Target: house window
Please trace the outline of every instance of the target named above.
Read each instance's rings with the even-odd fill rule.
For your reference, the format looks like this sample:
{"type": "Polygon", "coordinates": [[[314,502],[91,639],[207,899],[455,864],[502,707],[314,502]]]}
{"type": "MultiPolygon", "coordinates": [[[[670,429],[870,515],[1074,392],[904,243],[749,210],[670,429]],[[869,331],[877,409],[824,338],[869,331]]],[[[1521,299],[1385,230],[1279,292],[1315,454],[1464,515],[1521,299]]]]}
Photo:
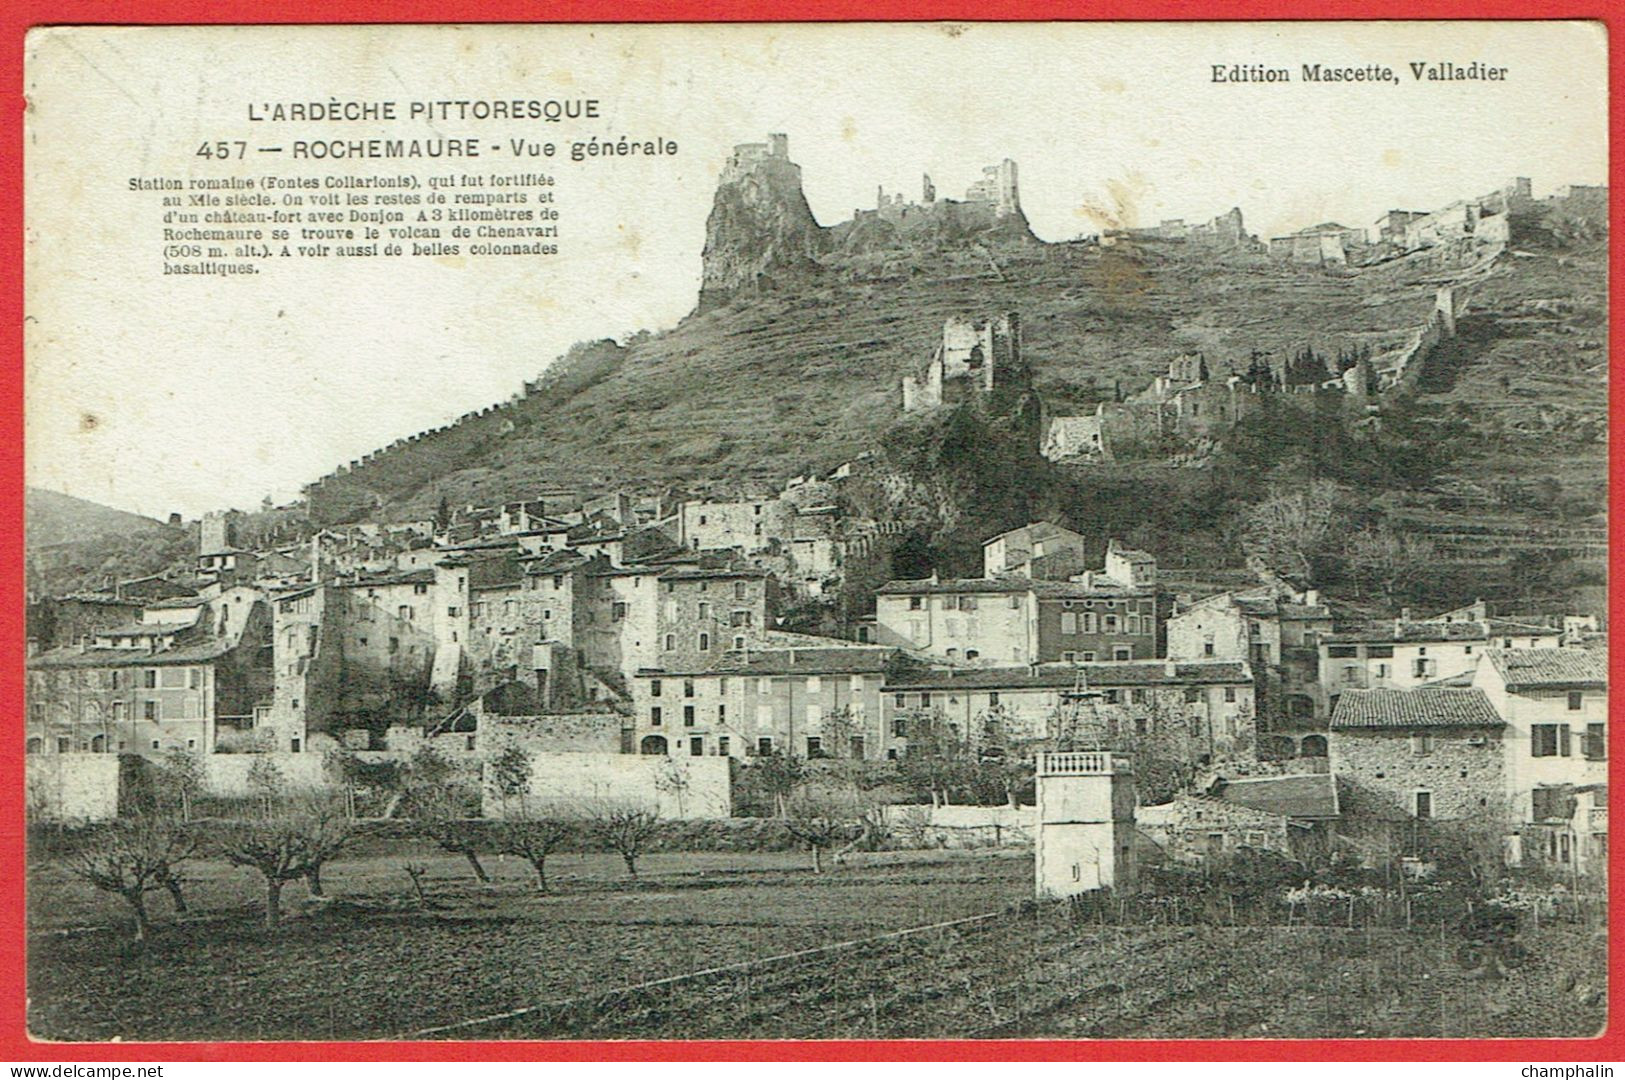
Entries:
{"type": "Polygon", "coordinates": [[[894,703],[896,708],[906,708],[906,695],[901,693],[894,694],[894,703]]]}
{"type": "Polygon", "coordinates": [[[1212,657],[1215,655],[1214,644],[1211,640],[1204,641],[1203,654],[1206,657],[1212,657]]]}
{"type": "Polygon", "coordinates": [[[730,751],[730,740],[728,736],[719,736],[717,742],[717,750],[718,756],[728,756],[730,751]]]}
{"type": "Polygon", "coordinates": [[[656,706],[650,708],[650,722],[651,726],[662,726],[662,711],[661,707],[656,706]]]}
{"type": "Polygon", "coordinates": [[[710,616],[710,604],[707,602],[700,602],[697,607],[698,618],[707,620],[710,616]]]}
{"type": "Polygon", "coordinates": [[[919,703],[921,708],[929,708],[931,705],[931,695],[928,693],[921,693],[919,697],[919,703]]]}
{"type": "Polygon", "coordinates": [[[1126,661],[1132,659],[1132,647],[1114,647],[1113,652],[1113,659],[1117,661],[1126,661]]]}
{"type": "Polygon", "coordinates": [[[989,705],[992,707],[997,707],[1000,703],[1000,695],[997,691],[989,693],[989,705]]]}
{"type": "Polygon", "coordinates": [[[743,581],[734,583],[734,598],[737,600],[744,600],[748,598],[748,593],[747,584],[743,581]]]}
{"type": "Polygon", "coordinates": [[[691,705],[685,705],[683,708],[683,721],[685,727],[691,727],[695,725],[695,707],[691,705]]]}
{"type": "Polygon", "coordinates": [[[144,718],[148,721],[157,722],[161,721],[161,713],[160,702],[156,700],[148,700],[144,702],[144,718]]]}
{"type": "Polygon", "coordinates": [[[662,693],[662,680],[653,678],[650,682],[650,697],[660,697],[662,693]]]}
{"type": "Polygon", "coordinates": [[[1567,706],[1569,711],[1580,711],[1583,707],[1583,693],[1576,691],[1570,691],[1567,696],[1567,706]]]}
{"type": "Polygon", "coordinates": [[[158,673],[156,669],[146,669],[143,674],[143,684],[144,688],[152,689],[158,687],[158,673]]]}
{"type": "Polygon", "coordinates": [[[1064,651],[1061,657],[1064,662],[1076,662],[1077,658],[1077,655],[1075,651],[1064,651]]]}
{"type": "Polygon", "coordinates": [[[1072,635],[1077,633],[1077,617],[1075,613],[1071,612],[1063,612],[1061,616],[1061,632],[1064,634],[1072,635]]]}
{"type": "Polygon", "coordinates": [[[1435,659],[1420,657],[1413,660],[1413,678],[1432,678],[1435,674],[1437,669],[1435,659]]]}
{"type": "Polygon", "coordinates": [[[906,718],[900,717],[894,717],[892,727],[892,733],[894,737],[905,737],[907,728],[906,718]]]}
{"type": "Polygon", "coordinates": [[[1327,653],[1329,658],[1352,658],[1357,656],[1357,648],[1354,646],[1342,645],[1332,645],[1327,647],[1327,653]]]}
{"type": "Polygon", "coordinates": [[[1131,690],[1131,701],[1136,704],[1143,704],[1146,700],[1146,690],[1139,688],[1131,690]]]}
{"type": "Polygon", "coordinates": [[[859,735],[853,735],[849,739],[850,756],[855,760],[863,760],[865,756],[865,740],[863,736],[859,735]]]}
{"type": "Polygon", "coordinates": [[[909,610],[920,610],[922,606],[922,598],[918,596],[911,596],[909,599],[909,610]]]}
{"type": "Polygon", "coordinates": [[[1107,614],[1104,618],[1104,631],[1107,633],[1117,633],[1119,630],[1119,617],[1114,614],[1107,614]]]}
{"type": "Polygon", "coordinates": [[[693,679],[689,678],[685,678],[683,682],[683,697],[687,698],[691,698],[695,697],[695,684],[693,679]]]}
{"type": "Polygon", "coordinates": [[[624,621],[627,616],[627,604],[624,602],[616,602],[612,604],[611,616],[614,622],[624,621]]]}
{"type": "Polygon", "coordinates": [[[1430,791],[1420,790],[1414,793],[1414,816],[1419,819],[1432,818],[1432,799],[1430,791]]]}
{"type": "Polygon", "coordinates": [[[772,754],[773,750],[773,741],[771,737],[760,737],[757,742],[757,754],[761,756],[768,756],[772,754]]]}
{"type": "Polygon", "coordinates": [[[447,611],[449,618],[458,618],[460,614],[460,609],[456,606],[448,606],[447,611]]]}
{"type": "Polygon", "coordinates": [[[1196,703],[1200,701],[1200,689],[1193,687],[1187,687],[1184,691],[1184,699],[1185,703],[1196,703]]]}
{"type": "Polygon", "coordinates": [[[1013,594],[1008,597],[1008,608],[1012,610],[1017,610],[1020,608],[1021,604],[1019,595],[1013,594]]]}
{"type": "Polygon", "coordinates": [[[733,639],[733,649],[736,651],[740,651],[745,648],[746,638],[742,635],[735,635],[733,639]]]}
{"type": "Polygon", "coordinates": [[[1117,689],[1109,689],[1104,691],[1103,699],[1106,704],[1121,704],[1121,691],[1117,689]]]}
{"type": "Polygon", "coordinates": [[[398,619],[410,621],[413,616],[413,608],[407,605],[400,605],[398,608],[398,619]]]}
{"type": "Polygon", "coordinates": [[[1589,760],[1598,761],[1605,760],[1607,756],[1605,725],[1601,723],[1587,724],[1585,736],[1585,757],[1589,760]]]}
{"type": "Polygon", "coordinates": [[[942,598],[942,609],[946,611],[958,609],[958,597],[949,595],[942,598]]]}
{"type": "Polygon", "coordinates": [[[1531,757],[1570,756],[1569,725],[1536,724],[1531,726],[1531,757]]]}
{"type": "Polygon", "coordinates": [[[1390,674],[1390,665],[1387,663],[1377,663],[1374,668],[1375,676],[1380,679],[1387,679],[1390,674]]]}
{"type": "Polygon", "coordinates": [[[1224,700],[1228,703],[1234,703],[1237,699],[1236,688],[1232,686],[1224,688],[1224,700]]]}
{"type": "Polygon", "coordinates": [[[1433,738],[1430,734],[1423,732],[1413,732],[1410,736],[1410,748],[1413,756],[1424,756],[1432,753],[1433,747],[1433,738]]]}
{"type": "Polygon", "coordinates": [[[197,690],[202,688],[202,669],[193,668],[188,670],[188,689],[197,690]]]}
{"type": "Polygon", "coordinates": [[[667,634],[665,637],[665,642],[664,646],[665,650],[670,651],[675,649],[675,634],[667,634]]]}
{"type": "Polygon", "coordinates": [[[823,752],[821,738],[814,736],[809,736],[806,740],[806,756],[810,759],[823,758],[823,752]]]}
{"type": "Polygon", "coordinates": [[[725,704],[719,704],[717,707],[717,720],[720,725],[726,721],[726,708],[725,704]]]}

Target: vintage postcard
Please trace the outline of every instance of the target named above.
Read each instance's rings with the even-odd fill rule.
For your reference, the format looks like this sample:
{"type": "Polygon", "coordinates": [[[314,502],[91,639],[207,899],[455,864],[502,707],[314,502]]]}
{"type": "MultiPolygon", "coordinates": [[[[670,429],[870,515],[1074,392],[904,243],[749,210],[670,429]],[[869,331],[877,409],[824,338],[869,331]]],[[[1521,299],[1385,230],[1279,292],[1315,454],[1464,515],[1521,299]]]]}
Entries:
{"type": "Polygon", "coordinates": [[[1593,1038],[1607,1025],[1608,36],[1598,23],[1471,22],[48,27],[30,33],[26,53],[27,694],[28,1028],[47,1041],[1593,1038]]]}

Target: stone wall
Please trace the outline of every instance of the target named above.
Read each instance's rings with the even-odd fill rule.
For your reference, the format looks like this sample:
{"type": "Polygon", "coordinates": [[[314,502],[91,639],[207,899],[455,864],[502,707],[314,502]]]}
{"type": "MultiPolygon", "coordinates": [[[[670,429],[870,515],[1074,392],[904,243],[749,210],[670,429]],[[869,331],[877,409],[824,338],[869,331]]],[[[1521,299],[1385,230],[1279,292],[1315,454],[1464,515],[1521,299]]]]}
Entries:
{"type": "Polygon", "coordinates": [[[1338,777],[1343,816],[1350,819],[1403,820],[1413,817],[1416,790],[1431,792],[1433,819],[1460,820],[1498,812],[1503,796],[1502,731],[1480,727],[1432,727],[1418,730],[1432,740],[1424,753],[1412,744],[1412,732],[1398,728],[1332,730],[1328,747],[1332,770],[1338,777]]]}
{"type": "Polygon", "coordinates": [[[282,776],[287,793],[318,790],[334,786],[332,777],[328,772],[324,755],[316,753],[266,753],[262,754],[206,754],[197,756],[202,768],[204,789],[210,795],[227,798],[252,796],[258,793],[248,779],[256,761],[266,761],[273,765],[282,776]]]}
{"type": "Polygon", "coordinates": [[[26,806],[30,820],[72,823],[105,821],[117,817],[120,767],[119,756],[114,754],[32,754],[25,757],[26,806]]]}
{"type": "Polygon", "coordinates": [[[661,817],[679,819],[725,818],[731,816],[730,760],[723,757],[686,757],[642,756],[600,753],[561,753],[533,755],[529,796],[521,803],[505,798],[496,790],[490,766],[485,769],[483,813],[489,819],[538,813],[541,807],[558,806],[568,813],[585,813],[602,804],[635,804],[657,809],[661,817]]]}

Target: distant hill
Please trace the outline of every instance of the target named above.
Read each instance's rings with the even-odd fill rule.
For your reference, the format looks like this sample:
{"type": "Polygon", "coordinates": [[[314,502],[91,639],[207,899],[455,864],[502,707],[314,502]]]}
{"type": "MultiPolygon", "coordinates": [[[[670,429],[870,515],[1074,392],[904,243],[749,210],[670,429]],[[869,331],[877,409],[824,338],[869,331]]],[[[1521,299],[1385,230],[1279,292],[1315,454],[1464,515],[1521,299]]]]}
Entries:
{"type": "Polygon", "coordinates": [[[171,526],[151,518],[47,490],[28,487],[25,493],[25,531],[28,588],[34,593],[50,595],[110,588],[115,582],[189,566],[195,545],[195,530],[171,526]]]}
{"type": "Polygon", "coordinates": [[[169,526],[155,519],[45,489],[28,487],[25,494],[25,532],[27,547],[34,549],[93,539],[108,534],[129,535],[167,530],[169,526]]]}

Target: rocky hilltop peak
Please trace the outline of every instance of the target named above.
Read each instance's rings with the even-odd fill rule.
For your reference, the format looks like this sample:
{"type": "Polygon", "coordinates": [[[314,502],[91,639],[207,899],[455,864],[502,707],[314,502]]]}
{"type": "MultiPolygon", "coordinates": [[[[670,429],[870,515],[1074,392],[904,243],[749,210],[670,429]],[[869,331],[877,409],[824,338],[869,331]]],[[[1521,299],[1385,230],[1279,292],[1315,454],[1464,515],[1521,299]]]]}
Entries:
{"type": "Polygon", "coordinates": [[[803,192],[800,167],[789,159],[787,135],[771,134],[767,142],[737,144],[723,171],[707,222],[700,304],[703,309],[735,297],[771,290],[785,279],[813,269],[815,258],[830,246],[825,231],[815,220],[803,192]]]}

